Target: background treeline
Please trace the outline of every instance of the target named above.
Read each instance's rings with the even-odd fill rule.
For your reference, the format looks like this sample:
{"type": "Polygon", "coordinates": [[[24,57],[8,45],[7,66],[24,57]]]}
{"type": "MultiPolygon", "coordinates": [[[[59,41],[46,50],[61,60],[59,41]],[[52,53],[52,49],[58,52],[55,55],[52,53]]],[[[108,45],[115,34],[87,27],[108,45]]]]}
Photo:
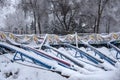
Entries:
{"type": "MultiPolygon", "coordinates": [[[[15,33],[17,33],[24,34],[22,33],[28,34],[33,33],[37,34],[44,33],[65,34],[77,32],[80,33],[97,33],[104,32],[108,33],[112,31],[120,31],[119,27],[120,23],[120,0],[16,0],[17,2],[13,5],[12,6],[15,8],[15,11],[6,15],[5,20],[5,27],[1,29],[8,31],[11,31],[15,33]]],[[[9,6],[12,4],[10,4],[12,0],[0,0],[0,4],[1,8],[4,7],[9,6]]]]}

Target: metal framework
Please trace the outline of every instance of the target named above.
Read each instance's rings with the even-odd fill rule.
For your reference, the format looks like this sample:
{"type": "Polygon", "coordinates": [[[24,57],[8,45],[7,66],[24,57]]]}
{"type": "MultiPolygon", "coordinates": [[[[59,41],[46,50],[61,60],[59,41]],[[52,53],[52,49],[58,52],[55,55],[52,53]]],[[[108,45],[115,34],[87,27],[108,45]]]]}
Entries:
{"type": "Polygon", "coordinates": [[[116,45],[115,47],[116,41],[112,41],[114,42],[108,42],[108,46],[112,47],[115,51],[117,51],[116,55],[116,59],[118,59],[119,61],[120,57],[120,50],[116,45]]]}
{"type": "Polygon", "coordinates": [[[31,60],[36,64],[40,66],[44,67],[51,70],[52,70],[56,69],[50,65],[47,64],[39,60],[34,58],[31,56],[29,56],[22,52],[16,50],[10,47],[3,44],[0,44],[0,47],[9,49],[15,51],[15,54],[13,58],[13,61],[18,61],[19,60],[24,61],[24,58],[22,57],[25,57],[31,60]],[[18,57],[19,55],[19,59],[18,57]]]}
{"type": "Polygon", "coordinates": [[[114,66],[116,66],[114,65],[118,62],[117,61],[111,58],[99,51],[95,48],[92,46],[88,44],[83,44],[88,47],[95,52],[95,56],[98,55],[99,55],[100,58],[107,61],[108,62],[114,66]]]}
{"type": "Polygon", "coordinates": [[[72,45],[68,44],[63,44],[66,46],[68,47],[66,48],[70,48],[75,50],[76,52],[74,56],[76,58],[80,58],[78,57],[82,58],[86,57],[86,58],[96,64],[102,63],[104,62],[100,60],[89,54],[85,52],[84,52],[78,48],[72,45]]]}

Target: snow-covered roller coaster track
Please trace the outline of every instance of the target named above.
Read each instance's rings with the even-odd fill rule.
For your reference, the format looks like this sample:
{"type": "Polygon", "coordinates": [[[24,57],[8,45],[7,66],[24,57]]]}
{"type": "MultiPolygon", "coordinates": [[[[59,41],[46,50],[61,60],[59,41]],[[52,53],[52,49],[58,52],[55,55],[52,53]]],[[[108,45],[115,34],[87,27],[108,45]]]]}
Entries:
{"type": "Polygon", "coordinates": [[[15,62],[16,60],[24,60],[23,57],[27,58],[33,61],[34,63],[38,64],[39,66],[45,67],[45,68],[53,70],[52,69],[55,69],[55,66],[52,66],[52,65],[57,63],[51,60],[41,57],[37,55],[35,53],[32,53],[24,50],[25,50],[17,47],[6,43],[0,42],[0,47],[9,49],[9,50],[15,51],[15,55],[14,56],[13,59],[15,62]],[[17,55],[20,55],[20,58],[19,59],[17,58],[17,55]],[[51,63],[48,62],[51,62],[51,63]],[[53,62],[53,63],[52,62],[53,62]],[[52,64],[51,63],[52,63],[52,64]]]}
{"type": "Polygon", "coordinates": [[[100,64],[104,62],[103,61],[99,59],[98,59],[95,57],[83,51],[76,47],[72,45],[68,44],[64,43],[66,44],[62,44],[68,47],[69,48],[75,49],[76,51],[75,57],[77,57],[78,51],[79,53],[81,58],[83,58],[83,56],[88,57],[86,58],[96,64],[100,64]]]}
{"type": "Polygon", "coordinates": [[[76,70],[74,67],[74,65],[64,60],[58,58],[54,56],[50,55],[44,51],[43,50],[39,50],[26,46],[28,47],[22,46],[22,48],[24,48],[26,50],[31,51],[43,57],[47,58],[51,60],[54,60],[58,62],[58,64],[70,69],[76,70]]]}
{"type": "Polygon", "coordinates": [[[120,59],[119,54],[120,56],[120,50],[117,46],[113,45],[116,43],[116,39],[115,41],[108,42],[107,44],[118,52],[116,54],[116,59],[120,59]]]}
{"type": "Polygon", "coordinates": [[[53,50],[63,56],[67,59],[74,63],[76,65],[82,68],[84,68],[84,66],[81,62],[80,64],[80,61],[75,58],[74,57],[67,54],[59,50],[48,45],[43,45],[46,47],[53,50]]]}
{"type": "Polygon", "coordinates": [[[95,53],[96,56],[96,54],[100,56],[100,58],[105,60],[114,66],[116,66],[114,65],[118,62],[117,61],[113,59],[106,55],[108,53],[104,54],[96,49],[96,48],[85,42],[83,42],[84,45],[90,48],[91,48],[91,51],[92,49],[95,53]]]}

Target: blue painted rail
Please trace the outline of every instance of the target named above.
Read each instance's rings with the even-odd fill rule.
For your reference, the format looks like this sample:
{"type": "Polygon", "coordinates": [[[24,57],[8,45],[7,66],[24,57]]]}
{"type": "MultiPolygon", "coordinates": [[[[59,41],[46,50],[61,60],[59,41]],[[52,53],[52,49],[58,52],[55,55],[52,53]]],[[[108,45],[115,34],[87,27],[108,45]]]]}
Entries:
{"type": "Polygon", "coordinates": [[[91,55],[87,53],[86,53],[78,48],[72,45],[68,44],[64,43],[66,44],[62,44],[64,45],[68,47],[68,48],[72,48],[72,49],[76,50],[75,58],[76,57],[81,57],[81,58],[85,57],[89,60],[96,64],[102,63],[104,62],[100,60],[91,55]],[[77,56],[77,54],[80,54],[80,56],[77,56]]]}
{"type": "Polygon", "coordinates": [[[20,60],[24,61],[23,57],[25,57],[31,60],[35,63],[39,65],[40,66],[44,67],[48,69],[56,69],[51,65],[47,64],[43,62],[38,59],[37,59],[32,56],[27,55],[26,53],[32,54],[30,53],[29,52],[19,48],[6,43],[1,43],[0,41],[0,47],[9,49],[10,50],[15,51],[15,54],[13,58],[14,61],[19,60],[20,60]],[[17,55],[20,55],[20,58],[17,58],[17,55]]]}
{"type": "Polygon", "coordinates": [[[67,56],[69,55],[65,53],[60,51],[55,48],[52,47],[48,45],[44,45],[45,48],[46,46],[46,48],[54,50],[54,51],[63,56],[67,59],[74,63],[76,65],[82,68],[84,68],[84,65],[80,63],[81,62],[72,56],[67,56]]]}
{"type": "Polygon", "coordinates": [[[62,60],[56,57],[52,56],[41,50],[39,50],[29,47],[24,47],[26,46],[22,47],[24,46],[21,47],[24,48],[26,50],[31,51],[37,54],[38,55],[39,55],[48,59],[57,61],[59,65],[60,65],[67,68],[75,70],[74,65],[71,64],[64,60],[62,60]]]}
{"type": "Polygon", "coordinates": [[[113,45],[116,44],[118,40],[116,41],[117,40],[113,41],[107,43],[108,45],[109,46],[113,48],[113,49],[117,51],[116,55],[116,59],[120,59],[120,50],[117,46],[113,45]]]}
{"type": "MultiPolygon", "coordinates": [[[[90,48],[91,48],[91,51],[92,49],[95,53],[95,55],[99,55],[101,59],[104,59],[105,60],[114,66],[116,66],[114,65],[118,62],[117,61],[111,58],[99,51],[94,47],[89,44],[85,43],[84,44],[84,45],[90,48]]],[[[106,54],[107,54],[107,53],[106,52],[106,54]]]]}
{"type": "MultiPolygon", "coordinates": [[[[23,49],[34,52],[36,54],[41,56],[50,60],[54,60],[58,62],[59,65],[73,70],[76,70],[76,68],[74,67],[75,66],[63,60],[61,60],[58,58],[51,56],[48,54],[42,51],[35,49],[32,48],[27,46],[24,46],[15,42],[11,42],[10,38],[9,40],[8,38],[7,42],[12,45],[23,48],[23,49]]],[[[42,46],[41,44],[40,49],[42,46]]],[[[45,43],[45,40],[44,41],[45,43]]]]}

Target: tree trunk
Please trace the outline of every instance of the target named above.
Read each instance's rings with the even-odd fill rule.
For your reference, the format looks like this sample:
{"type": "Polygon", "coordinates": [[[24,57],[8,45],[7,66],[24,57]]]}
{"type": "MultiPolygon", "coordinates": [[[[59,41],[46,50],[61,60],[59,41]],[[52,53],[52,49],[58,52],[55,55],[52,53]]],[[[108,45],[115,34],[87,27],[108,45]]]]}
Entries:
{"type": "Polygon", "coordinates": [[[33,12],[34,18],[33,26],[35,31],[35,35],[37,33],[36,26],[36,16],[35,12],[33,12]]]}
{"type": "Polygon", "coordinates": [[[101,0],[99,0],[98,7],[97,19],[96,26],[96,33],[99,33],[99,28],[101,15],[102,14],[101,9],[102,4],[101,6],[101,0]]]}
{"type": "Polygon", "coordinates": [[[106,33],[109,33],[110,31],[110,19],[109,19],[107,24],[106,25],[106,33]]]}
{"type": "Polygon", "coordinates": [[[103,11],[106,5],[109,0],[104,0],[106,1],[99,0],[98,5],[98,13],[97,17],[98,15],[97,20],[96,29],[97,29],[96,33],[99,33],[99,30],[101,19],[103,11]]]}
{"type": "Polygon", "coordinates": [[[100,21],[101,15],[99,13],[98,16],[96,27],[96,33],[100,33],[99,32],[100,21]]]}
{"type": "Polygon", "coordinates": [[[37,25],[38,23],[39,34],[41,34],[41,25],[40,20],[40,16],[38,16],[37,25]]]}
{"type": "Polygon", "coordinates": [[[95,24],[94,22],[93,32],[96,33],[96,17],[95,19],[95,24]]]}

